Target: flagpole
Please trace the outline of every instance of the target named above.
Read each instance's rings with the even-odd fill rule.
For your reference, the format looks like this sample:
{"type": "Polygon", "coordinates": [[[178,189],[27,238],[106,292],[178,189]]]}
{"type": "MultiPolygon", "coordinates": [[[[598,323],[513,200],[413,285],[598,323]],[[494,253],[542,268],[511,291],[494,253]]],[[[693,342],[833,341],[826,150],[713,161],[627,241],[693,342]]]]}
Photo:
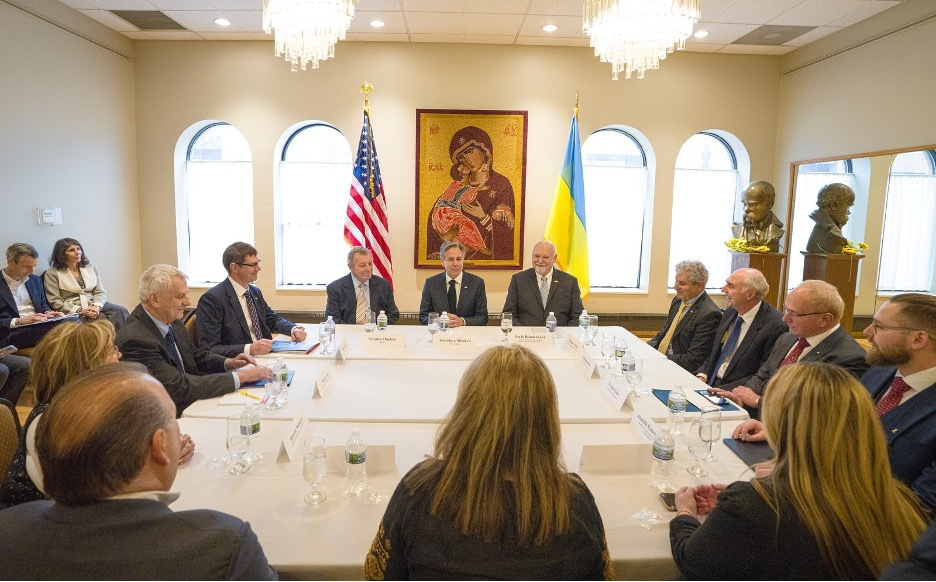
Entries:
{"type": "Polygon", "coordinates": [[[573,108],[573,115],[575,119],[577,119],[579,111],[579,92],[577,89],[575,99],[575,104],[573,108]]]}
{"type": "Polygon", "coordinates": [[[368,164],[369,190],[374,197],[374,193],[375,185],[374,180],[373,153],[372,149],[373,139],[373,134],[369,118],[369,94],[374,91],[371,83],[365,81],[360,88],[360,92],[364,94],[364,113],[367,118],[368,134],[368,164]]]}

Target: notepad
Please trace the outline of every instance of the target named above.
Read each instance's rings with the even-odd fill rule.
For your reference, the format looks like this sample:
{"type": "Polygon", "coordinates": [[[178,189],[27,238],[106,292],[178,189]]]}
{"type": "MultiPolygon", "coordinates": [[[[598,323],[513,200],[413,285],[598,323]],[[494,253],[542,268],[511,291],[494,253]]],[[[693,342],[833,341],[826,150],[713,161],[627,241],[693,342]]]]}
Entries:
{"type": "Polygon", "coordinates": [[[728,448],[732,450],[746,465],[750,466],[770,460],[774,458],[774,452],[766,441],[754,442],[741,441],[731,438],[726,438],[722,440],[728,448]]]}

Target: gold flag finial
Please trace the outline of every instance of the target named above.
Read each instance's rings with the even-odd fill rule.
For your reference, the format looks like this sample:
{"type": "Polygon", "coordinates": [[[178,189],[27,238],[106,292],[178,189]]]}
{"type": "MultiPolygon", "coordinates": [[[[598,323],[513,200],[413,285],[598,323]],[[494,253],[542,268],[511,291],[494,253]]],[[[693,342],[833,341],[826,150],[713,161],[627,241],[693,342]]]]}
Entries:
{"type": "Polygon", "coordinates": [[[360,92],[364,94],[364,109],[369,115],[369,93],[373,92],[373,87],[370,83],[365,81],[360,87],[360,92]]]}
{"type": "Polygon", "coordinates": [[[575,104],[573,109],[573,113],[576,118],[577,118],[579,110],[579,92],[578,90],[576,91],[575,104]]]}

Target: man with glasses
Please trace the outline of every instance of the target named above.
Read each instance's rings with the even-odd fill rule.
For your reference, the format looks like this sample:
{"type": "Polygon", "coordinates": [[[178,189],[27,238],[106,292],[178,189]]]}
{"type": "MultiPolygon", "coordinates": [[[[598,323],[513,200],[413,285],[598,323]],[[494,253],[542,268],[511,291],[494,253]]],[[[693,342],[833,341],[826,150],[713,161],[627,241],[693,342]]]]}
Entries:
{"type": "Polygon", "coordinates": [[[716,394],[743,405],[756,417],[762,391],[769,380],[780,367],[801,361],[816,361],[837,364],[858,378],[868,369],[864,350],[839,324],[844,310],[844,302],[835,287],[823,280],[806,280],[791,291],[786,298],[782,320],[788,324],[789,331],[777,339],[767,359],[745,385],[728,390],[713,390],[716,394]]]}
{"type": "Polygon", "coordinates": [[[257,249],[248,243],[236,242],[226,248],[221,258],[229,277],[205,293],[198,302],[196,322],[199,346],[226,357],[235,357],[240,353],[255,356],[272,352],[272,336],[274,332],[290,336],[293,341],[305,341],[306,331],[301,327],[281,317],[266,303],[260,290],[254,284],[262,267],[257,249]]]}

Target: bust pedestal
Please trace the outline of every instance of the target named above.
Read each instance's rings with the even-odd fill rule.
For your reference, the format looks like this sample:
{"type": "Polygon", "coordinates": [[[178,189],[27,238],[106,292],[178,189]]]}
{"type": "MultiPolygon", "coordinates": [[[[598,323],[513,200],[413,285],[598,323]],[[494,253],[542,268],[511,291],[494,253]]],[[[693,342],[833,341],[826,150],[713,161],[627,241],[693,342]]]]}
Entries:
{"type": "Polygon", "coordinates": [[[731,272],[743,268],[751,268],[759,270],[765,277],[769,285],[769,291],[764,301],[782,311],[780,300],[782,287],[781,279],[785,270],[786,259],[788,255],[784,253],[744,253],[732,252],[731,272]]]}
{"type": "Polygon", "coordinates": [[[845,304],[841,325],[847,333],[852,333],[855,292],[857,284],[859,263],[864,255],[810,253],[803,251],[804,261],[803,280],[814,279],[824,280],[834,286],[839,292],[845,304]]]}

